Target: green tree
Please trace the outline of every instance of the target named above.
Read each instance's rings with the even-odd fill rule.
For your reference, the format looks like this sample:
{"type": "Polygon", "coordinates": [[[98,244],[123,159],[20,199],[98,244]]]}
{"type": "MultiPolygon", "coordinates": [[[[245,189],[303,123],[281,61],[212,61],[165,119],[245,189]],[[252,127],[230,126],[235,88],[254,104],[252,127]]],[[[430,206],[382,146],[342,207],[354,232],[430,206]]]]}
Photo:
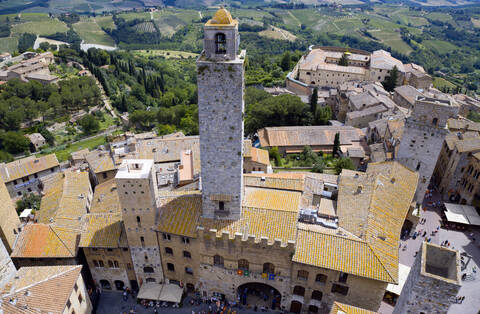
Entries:
{"type": "Polygon", "coordinates": [[[48,42],[42,42],[41,44],[40,42],[39,48],[45,51],[47,51],[48,50],[50,46],[48,42]]]}
{"type": "Polygon", "coordinates": [[[1,139],[2,145],[7,152],[13,154],[17,154],[26,152],[29,150],[29,146],[30,142],[29,141],[22,133],[13,131],[9,131],[1,135],[1,139]]]}
{"type": "Polygon", "coordinates": [[[283,55],[280,62],[280,67],[281,67],[283,71],[287,71],[290,69],[291,61],[291,56],[289,52],[287,50],[283,55]]]}
{"type": "Polygon", "coordinates": [[[343,66],[348,66],[348,54],[346,53],[344,53],[340,59],[338,63],[338,65],[343,66]]]}
{"type": "Polygon", "coordinates": [[[27,193],[29,194],[24,194],[21,199],[16,202],[16,209],[18,213],[19,213],[25,209],[31,209],[38,210],[40,207],[41,200],[41,196],[40,195],[36,195],[32,193],[27,193]]]}
{"type": "Polygon", "coordinates": [[[342,169],[346,169],[353,170],[355,169],[352,160],[348,157],[341,157],[343,158],[339,158],[335,163],[335,171],[338,176],[342,171],[342,169]]]}
{"type": "Polygon", "coordinates": [[[340,134],[338,131],[335,135],[333,147],[333,149],[332,153],[333,157],[337,157],[340,156],[340,134]]]}
{"type": "Polygon", "coordinates": [[[382,83],[382,84],[387,91],[392,92],[395,88],[397,85],[397,83],[399,75],[398,69],[395,65],[392,70],[391,70],[389,74],[382,83]]]}
{"type": "Polygon", "coordinates": [[[176,127],[174,125],[168,124],[159,124],[157,128],[157,134],[160,136],[173,133],[176,131],[176,127]]]}
{"type": "Polygon", "coordinates": [[[310,97],[310,110],[312,114],[313,115],[315,116],[317,108],[318,100],[318,89],[319,88],[315,87],[310,97]]]}
{"type": "Polygon", "coordinates": [[[79,124],[81,127],[84,133],[88,135],[96,133],[100,129],[100,125],[98,120],[92,115],[88,114],[85,116],[80,120],[79,119],[79,124]]]}
{"type": "Polygon", "coordinates": [[[318,158],[318,159],[314,164],[312,170],[312,172],[319,173],[323,173],[324,170],[326,166],[324,161],[323,158],[318,158]]]}
{"type": "Polygon", "coordinates": [[[282,159],[278,149],[278,147],[273,147],[269,149],[269,155],[271,160],[272,158],[275,162],[275,166],[280,167],[282,166],[282,159]]]}
{"type": "Polygon", "coordinates": [[[331,106],[325,105],[327,106],[322,106],[318,108],[317,109],[315,116],[315,124],[320,125],[328,125],[329,122],[332,118],[332,111],[330,107],[331,106]]]}

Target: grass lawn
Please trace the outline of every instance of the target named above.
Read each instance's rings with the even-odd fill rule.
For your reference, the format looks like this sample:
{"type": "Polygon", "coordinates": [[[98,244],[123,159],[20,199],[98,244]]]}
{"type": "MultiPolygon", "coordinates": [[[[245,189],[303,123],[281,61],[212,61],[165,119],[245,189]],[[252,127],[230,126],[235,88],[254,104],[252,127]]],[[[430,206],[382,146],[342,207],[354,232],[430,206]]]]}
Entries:
{"type": "Polygon", "coordinates": [[[150,13],[148,12],[128,12],[130,13],[125,13],[119,14],[119,16],[127,21],[130,21],[135,19],[139,19],[150,20],[150,13]]]}
{"type": "Polygon", "coordinates": [[[11,29],[12,33],[16,34],[29,33],[41,35],[48,35],[53,34],[57,32],[65,32],[69,30],[65,23],[56,19],[49,19],[49,20],[34,22],[27,22],[13,25],[11,29]]]}
{"type": "Polygon", "coordinates": [[[434,77],[433,82],[433,86],[438,89],[445,87],[454,88],[456,88],[456,85],[443,78],[439,77],[434,77]]]}
{"type": "Polygon", "coordinates": [[[106,140],[104,135],[78,142],[67,147],[62,146],[60,149],[48,152],[43,155],[49,154],[54,152],[56,155],[59,162],[67,161],[70,157],[71,153],[82,149],[87,148],[91,150],[97,147],[106,143],[106,140]]]}
{"type": "Polygon", "coordinates": [[[426,46],[429,49],[438,51],[441,54],[445,54],[451,52],[456,49],[458,49],[458,47],[446,41],[438,40],[424,40],[426,41],[422,41],[422,44],[426,46]]]}
{"type": "Polygon", "coordinates": [[[0,38],[0,51],[5,51],[11,53],[12,53],[17,50],[18,43],[18,39],[14,37],[7,37],[3,38],[0,38]]]}
{"type": "Polygon", "coordinates": [[[198,56],[198,54],[187,52],[182,51],[162,50],[133,50],[135,51],[131,51],[136,55],[143,56],[143,57],[156,56],[162,56],[168,59],[171,58],[190,58],[190,57],[194,58],[198,56]]]}
{"type": "Polygon", "coordinates": [[[103,116],[105,121],[100,121],[100,131],[105,130],[109,127],[114,125],[114,118],[108,113],[106,112],[105,111],[103,116]]]}
{"type": "Polygon", "coordinates": [[[403,41],[399,33],[395,32],[381,31],[377,31],[379,32],[372,32],[373,36],[377,38],[383,43],[389,46],[394,50],[399,52],[403,54],[408,54],[412,52],[412,48],[407,44],[403,41]]]}
{"type": "Polygon", "coordinates": [[[96,24],[94,19],[92,18],[85,21],[73,24],[73,28],[86,43],[91,44],[97,44],[110,46],[114,46],[115,44],[114,40],[106,33],[100,28],[98,24],[96,24]]]}

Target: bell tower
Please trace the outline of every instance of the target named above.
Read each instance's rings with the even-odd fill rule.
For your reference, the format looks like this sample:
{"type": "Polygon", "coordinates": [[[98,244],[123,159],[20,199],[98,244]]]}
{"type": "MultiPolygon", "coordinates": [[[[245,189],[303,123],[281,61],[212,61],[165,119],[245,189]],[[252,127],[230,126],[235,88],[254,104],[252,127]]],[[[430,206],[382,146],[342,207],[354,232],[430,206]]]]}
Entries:
{"type": "Polygon", "coordinates": [[[225,8],[221,7],[209,21],[204,25],[204,50],[197,60],[197,74],[200,140],[202,201],[202,215],[207,218],[224,219],[238,219],[241,215],[243,188],[243,147],[244,127],[243,123],[244,109],[244,65],[245,51],[239,52],[239,42],[238,23],[225,8]]]}

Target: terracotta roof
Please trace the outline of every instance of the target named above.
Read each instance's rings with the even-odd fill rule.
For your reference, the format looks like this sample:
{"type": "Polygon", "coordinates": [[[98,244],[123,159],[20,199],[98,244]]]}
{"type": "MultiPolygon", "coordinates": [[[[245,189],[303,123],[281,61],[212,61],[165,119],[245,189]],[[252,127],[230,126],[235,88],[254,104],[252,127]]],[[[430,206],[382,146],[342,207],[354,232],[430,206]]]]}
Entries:
{"type": "Polygon", "coordinates": [[[75,284],[81,274],[82,265],[76,265],[72,266],[52,266],[30,267],[23,267],[18,270],[16,277],[9,282],[4,288],[1,295],[0,310],[10,314],[41,313],[46,313],[59,314],[63,313],[68,299],[69,299],[75,284]],[[9,301],[14,299],[14,303],[9,301]]]}
{"type": "Polygon", "coordinates": [[[170,193],[160,198],[160,212],[158,218],[158,230],[163,232],[191,237],[196,237],[196,229],[201,212],[201,206],[202,202],[200,193],[196,192],[183,193],[170,193]]]}
{"type": "Polygon", "coordinates": [[[71,155],[71,159],[74,160],[81,159],[85,159],[86,157],[89,153],[90,152],[88,148],[86,148],[75,152],[73,152],[69,155],[71,155]]]}
{"type": "Polygon", "coordinates": [[[77,242],[77,233],[66,230],[66,229],[54,227],[46,224],[36,223],[38,224],[27,224],[19,235],[16,242],[14,249],[11,255],[14,258],[70,258],[76,256],[77,242]]]}
{"type": "Polygon", "coordinates": [[[234,25],[239,24],[237,20],[233,19],[229,11],[222,7],[214,14],[214,16],[205,24],[208,26],[212,25],[210,26],[234,25]]]}
{"type": "Polygon", "coordinates": [[[351,145],[355,142],[360,142],[364,135],[364,133],[359,129],[349,126],[294,126],[290,127],[270,127],[264,128],[258,131],[261,147],[303,146],[307,145],[314,146],[333,146],[335,136],[336,132],[340,133],[340,145],[351,145]]]}
{"type": "Polygon", "coordinates": [[[269,157],[269,153],[267,150],[255,148],[256,147],[252,147],[251,150],[251,159],[254,163],[255,162],[265,165],[269,165],[270,163],[269,157]]]}
{"type": "Polygon", "coordinates": [[[457,119],[451,118],[447,120],[447,125],[449,129],[454,131],[457,130],[464,130],[480,132],[480,123],[478,123],[465,119],[457,119]]]}
{"type": "Polygon", "coordinates": [[[115,179],[111,179],[96,186],[91,207],[90,209],[90,213],[121,213],[121,206],[118,195],[117,191],[117,187],[115,179]]]}
{"type": "Polygon", "coordinates": [[[353,306],[337,302],[334,302],[332,308],[330,312],[330,314],[375,314],[378,312],[375,312],[363,309],[353,306]]]}
{"type": "Polygon", "coordinates": [[[384,50],[377,50],[372,53],[371,57],[370,68],[391,70],[396,65],[399,71],[400,72],[405,72],[405,69],[403,63],[399,60],[393,57],[392,57],[390,53],[384,50]]]}
{"type": "Polygon", "coordinates": [[[102,151],[92,151],[86,155],[86,159],[91,169],[95,174],[113,170],[116,169],[112,158],[109,153],[110,152],[102,151]]]}
{"type": "Polygon", "coordinates": [[[417,96],[423,96],[423,94],[415,88],[413,86],[407,85],[404,85],[397,87],[394,89],[395,93],[396,93],[405,99],[412,105],[414,105],[417,96]]]}
{"type": "Polygon", "coordinates": [[[302,193],[295,191],[289,191],[270,189],[259,188],[249,187],[245,188],[243,204],[244,207],[261,208],[284,211],[294,212],[298,212],[299,208],[299,201],[302,193]]]}
{"type": "Polygon", "coordinates": [[[85,216],[83,220],[84,224],[79,246],[82,247],[109,248],[116,248],[120,247],[120,239],[124,228],[123,225],[121,213],[92,213],[85,216]]]}
{"type": "Polygon", "coordinates": [[[6,164],[4,171],[0,172],[4,181],[7,183],[20,178],[24,177],[28,175],[32,175],[51,168],[59,166],[59,163],[55,154],[46,155],[37,158],[37,157],[33,155],[29,157],[23,158],[6,164]]]}
{"type": "Polygon", "coordinates": [[[285,172],[280,173],[264,174],[244,174],[244,185],[247,186],[261,187],[274,189],[278,189],[298,191],[303,191],[304,187],[304,183],[305,173],[285,172]]]}

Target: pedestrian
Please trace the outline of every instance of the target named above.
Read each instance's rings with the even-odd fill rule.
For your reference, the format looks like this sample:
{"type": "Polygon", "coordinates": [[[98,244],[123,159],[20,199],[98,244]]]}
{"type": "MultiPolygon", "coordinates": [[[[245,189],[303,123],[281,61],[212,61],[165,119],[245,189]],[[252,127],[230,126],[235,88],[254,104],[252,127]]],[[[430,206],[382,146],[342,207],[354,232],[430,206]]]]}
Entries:
{"type": "Polygon", "coordinates": [[[414,255],[415,258],[418,254],[418,251],[416,251],[414,255]]]}
{"type": "Polygon", "coordinates": [[[127,293],[125,290],[123,293],[123,300],[126,301],[127,301],[127,293]]]}
{"type": "Polygon", "coordinates": [[[465,298],[465,296],[462,296],[461,299],[460,303],[464,303],[463,302],[465,298]]]}
{"type": "Polygon", "coordinates": [[[425,237],[427,233],[425,230],[422,236],[423,237],[425,237]]]}

